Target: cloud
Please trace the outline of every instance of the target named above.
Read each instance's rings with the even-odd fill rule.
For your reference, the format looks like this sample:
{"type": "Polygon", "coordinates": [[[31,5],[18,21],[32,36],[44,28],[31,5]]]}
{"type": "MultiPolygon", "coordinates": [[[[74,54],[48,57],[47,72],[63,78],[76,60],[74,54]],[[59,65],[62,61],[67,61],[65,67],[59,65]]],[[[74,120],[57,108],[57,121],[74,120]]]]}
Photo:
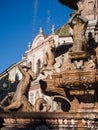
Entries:
{"type": "Polygon", "coordinates": [[[50,28],[51,22],[51,12],[48,8],[47,14],[46,23],[46,32],[49,33],[51,29],[50,30],[51,26],[50,28]]]}
{"type": "Polygon", "coordinates": [[[34,36],[36,29],[36,18],[38,10],[38,0],[34,0],[34,4],[33,11],[34,12],[33,17],[33,28],[32,33],[33,31],[33,36],[34,36]]]}

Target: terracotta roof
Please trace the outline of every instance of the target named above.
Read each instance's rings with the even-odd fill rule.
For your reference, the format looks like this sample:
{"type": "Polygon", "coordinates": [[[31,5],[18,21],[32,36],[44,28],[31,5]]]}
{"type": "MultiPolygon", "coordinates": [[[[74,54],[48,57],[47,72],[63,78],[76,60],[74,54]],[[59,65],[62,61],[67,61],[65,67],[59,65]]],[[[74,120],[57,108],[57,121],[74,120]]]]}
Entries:
{"type": "Polygon", "coordinates": [[[68,6],[69,8],[77,10],[78,8],[76,4],[77,2],[78,1],[80,0],[57,0],[62,4],[68,6]]]}

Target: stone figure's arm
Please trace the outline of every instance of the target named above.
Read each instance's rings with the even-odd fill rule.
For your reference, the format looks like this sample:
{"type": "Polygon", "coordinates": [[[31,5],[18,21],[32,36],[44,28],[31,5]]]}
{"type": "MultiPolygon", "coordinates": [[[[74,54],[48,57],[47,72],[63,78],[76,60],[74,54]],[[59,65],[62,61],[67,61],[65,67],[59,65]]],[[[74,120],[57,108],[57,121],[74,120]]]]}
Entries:
{"type": "Polygon", "coordinates": [[[19,65],[18,67],[20,71],[23,75],[24,77],[26,74],[26,70],[25,72],[24,68],[28,68],[27,67],[23,65],[19,65]]]}
{"type": "Polygon", "coordinates": [[[36,73],[30,69],[28,71],[29,74],[32,78],[32,80],[35,80],[37,77],[36,73]]]}
{"type": "Polygon", "coordinates": [[[68,24],[71,25],[72,25],[72,22],[74,18],[81,14],[80,11],[75,12],[73,15],[72,13],[72,17],[69,19],[68,24]]]}
{"type": "Polygon", "coordinates": [[[12,110],[20,108],[23,104],[21,103],[23,102],[21,102],[17,101],[19,102],[14,102],[9,105],[5,107],[3,107],[4,111],[6,111],[6,112],[11,110],[12,108],[12,110]]]}
{"type": "Polygon", "coordinates": [[[10,97],[9,93],[8,95],[4,97],[4,98],[0,103],[0,105],[3,105],[6,101],[8,104],[8,98],[10,97]]]}

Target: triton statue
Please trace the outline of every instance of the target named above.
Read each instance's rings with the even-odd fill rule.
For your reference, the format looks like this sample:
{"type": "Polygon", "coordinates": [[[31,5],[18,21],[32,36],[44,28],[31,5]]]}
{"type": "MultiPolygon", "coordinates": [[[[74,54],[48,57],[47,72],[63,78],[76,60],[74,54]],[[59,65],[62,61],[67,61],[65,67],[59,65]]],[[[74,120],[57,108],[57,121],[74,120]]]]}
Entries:
{"type": "Polygon", "coordinates": [[[82,17],[79,11],[75,12],[69,20],[69,22],[68,22],[70,26],[73,30],[73,38],[74,42],[73,47],[69,50],[73,52],[77,51],[77,52],[81,51],[85,51],[86,50],[86,46],[87,42],[85,35],[85,30],[86,32],[88,20],[86,18],[82,17]]]}
{"type": "Polygon", "coordinates": [[[43,56],[43,63],[41,71],[42,74],[45,75],[46,79],[48,77],[51,77],[52,72],[53,74],[54,69],[55,59],[54,54],[54,50],[55,48],[54,39],[52,38],[49,39],[49,44],[46,50],[44,51],[46,51],[43,56]]]}
{"type": "Polygon", "coordinates": [[[55,62],[54,51],[55,48],[54,39],[52,38],[49,39],[49,44],[47,49],[43,57],[43,67],[47,67],[45,66],[49,67],[52,67],[53,66],[55,62]]]}

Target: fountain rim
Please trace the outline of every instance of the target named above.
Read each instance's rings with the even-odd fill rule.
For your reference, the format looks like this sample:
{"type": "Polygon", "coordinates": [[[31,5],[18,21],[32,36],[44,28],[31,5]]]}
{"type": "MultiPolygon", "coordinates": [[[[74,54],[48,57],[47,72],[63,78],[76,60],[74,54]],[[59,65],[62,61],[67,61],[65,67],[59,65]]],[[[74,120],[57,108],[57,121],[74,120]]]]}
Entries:
{"type": "Polygon", "coordinates": [[[1,112],[0,114],[0,118],[7,119],[59,119],[61,118],[66,119],[64,118],[69,119],[77,119],[75,118],[83,119],[81,118],[88,119],[92,119],[90,120],[94,119],[98,119],[98,112],[88,113],[90,112],[77,112],[77,114],[74,112],[1,112]],[[80,115],[79,117],[77,116],[80,115]]]}

